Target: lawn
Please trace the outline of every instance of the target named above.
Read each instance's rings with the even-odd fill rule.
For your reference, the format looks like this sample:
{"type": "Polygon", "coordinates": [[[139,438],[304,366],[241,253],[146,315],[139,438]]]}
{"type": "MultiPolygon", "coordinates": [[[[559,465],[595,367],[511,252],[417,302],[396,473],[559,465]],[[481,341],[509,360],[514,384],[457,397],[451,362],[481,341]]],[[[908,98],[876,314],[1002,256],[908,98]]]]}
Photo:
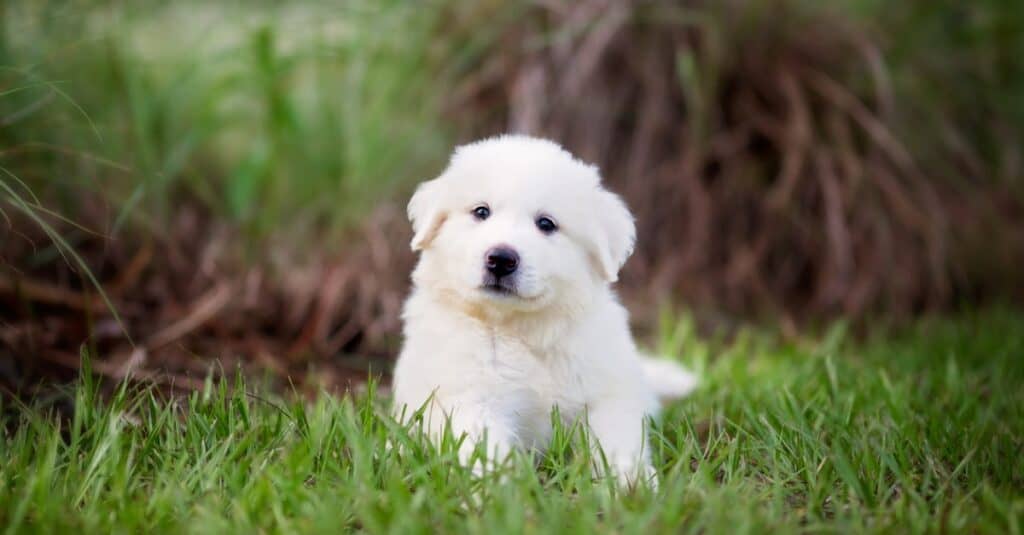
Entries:
{"type": "Polygon", "coordinates": [[[654,459],[661,475],[660,487],[619,494],[604,481],[591,480],[579,429],[560,429],[548,453],[535,459],[513,457],[500,477],[477,478],[455,464],[452,443],[434,449],[388,417],[387,396],[374,390],[344,398],[323,394],[311,402],[278,395],[241,383],[207,381],[207,388],[186,398],[169,399],[148,388],[123,387],[106,397],[87,373],[72,391],[76,409],[70,420],[49,416],[42,402],[31,408],[7,403],[0,447],[0,523],[10,532],[336,532],[347,528],[377,532],[765,532],[951,532],[1020,533],[1024,513],[1024,313],[992,309],[948,319],[930,319],[898,331],[884,330],[857,340],[841,327],[795,342],[783,342],[769,334],[747,331],[725,341],[697,336],[687,320],[665,321],[660,350],[681,355],[707,379],[693,396],[668,408],[653,434],[654,459]]]}

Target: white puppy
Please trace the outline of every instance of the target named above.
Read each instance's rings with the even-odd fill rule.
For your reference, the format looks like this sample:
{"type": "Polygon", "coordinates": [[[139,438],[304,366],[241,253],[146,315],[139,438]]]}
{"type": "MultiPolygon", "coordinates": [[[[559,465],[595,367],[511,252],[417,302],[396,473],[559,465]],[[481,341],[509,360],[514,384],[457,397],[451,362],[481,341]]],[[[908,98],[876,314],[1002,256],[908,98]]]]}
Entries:
{"type": "Polygon", "coordinates": [[[394,373],[395,409],[406,417],[425,406],[425,427],[437,438],[448,421],[456,435],[467,433],[461,453],[465,461],[476,442],[486,438],[493,459],[502,460],[511,447],[544,449],[551,435],[550,413],[554,407],[567,422],[583,417],[620,483],[628,484],[653,476],[645,440],[644,419],[658,410],[658,398],[682,397],[694,387],[696,378],[672,363],[640,357],[630,334],[627,313],[609,287],[634,247],[634,219],[620,198],[602,188],[597,168],[578,161],[554,142],[522,136],[502,136],[459,147],[441,176],[420,185],[407,207],[414,231],[411,247],[422,254],[412,276],[415,287],[403,310],[405,343],[394,373]]]}

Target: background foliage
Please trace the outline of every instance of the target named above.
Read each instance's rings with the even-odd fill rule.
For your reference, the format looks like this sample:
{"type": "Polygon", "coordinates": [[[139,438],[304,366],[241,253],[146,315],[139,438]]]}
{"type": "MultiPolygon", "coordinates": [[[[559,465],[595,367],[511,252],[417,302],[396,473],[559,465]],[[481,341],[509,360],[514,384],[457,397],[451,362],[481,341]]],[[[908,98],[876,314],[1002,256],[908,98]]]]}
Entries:
{"type": "Polygon", "coordinates": [[[640,244],[620,287],[643,333],[652,331],[660,307],[689,306],[707,325],[729,327],[751,319],[780,325],[788,334],[830,318],[900,320],[975,303],[1021,300],[1024,284],[1017,268],[1023,260],[1024,9],[1011,2],[847,0],[825,4],[801,0],[510,2],[371,2],[243,3],[67,2],[5,2],[0,10],[0,182],[3,187],[0,284],[4,345],[19,358],[17,377],[56,367],[73,374],[83,339],[101,356],[96,367],[118,377],[130,369],[160,369],[183,376],[206,369],[195,355],[265,369],[275,375],[305,376],[314,363],[328,385],[385,365],[397,346],[398,312],[412,262],[402,207],[413,184],[438,173],[454,143],[508,130],[548,135],[601,166],[611,187],[625,196],[639,219],[640,244]]]}

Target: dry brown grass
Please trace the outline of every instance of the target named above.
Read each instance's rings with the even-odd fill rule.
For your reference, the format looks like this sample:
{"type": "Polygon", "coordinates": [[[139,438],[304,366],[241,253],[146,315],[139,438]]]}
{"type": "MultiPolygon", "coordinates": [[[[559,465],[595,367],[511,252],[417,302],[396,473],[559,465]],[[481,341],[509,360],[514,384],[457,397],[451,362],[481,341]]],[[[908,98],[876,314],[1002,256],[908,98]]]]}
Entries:
{"type": "MultiPolygon", "coordinates": [[[[80,350],[93,354],[93,370],[115,381],[131,376],[170,388],[195,389],[210,374],[233,373],[237,367],[313,395],[321,388],[344,389],[385,371],[397,345],[400,309],[412,263],[404,212],[383,207],[352,233],[356,238],[335,256],[312,254],[299,258],[279,253],[291,249],[290,244],[269,244],[254,255],[243,252],[238,232],[191,205],[182,205],[166,232],[141,241],[105,238],[93,234],[77,242],[78,252],[88,261],[131,336],[127,337],[100,297],[71,264],[58,262],[32,267],[24,263],[0,262],[0,359],[0,390],[25,391],[39,377],[72,379],[77,376],[80,350]]],[[[31,232],[18,236],[6,235],[4,254],[9,258],[27,258],[46,246],[46,237],[31,232]]],[[[19,228],[32,228],[16,218],[13,222],[19,228]]]]}
{"type": "MultiPolygon", "coordinates": [[[[968,149],[940,162],[921,161],[906,147],[900,108],[913,105],[895,95],[878,38],[839,15],[798,2],[625,2],[589,0],[578,2],[543,1],[518,16],[465,81],[452,108],[454,116],[466,118],[472,135],[508,130],[551,136],[586,158],[600,163],[612,186],[624,194],[639,217],[639,249],[625,273],[624,287],[646,299],[667,295],[698,306],[711,306],[742,314],[761,312],[796,320],[839,315],[856,318],[871,314],[907,315],[950,305],[968,294],[975,298],[993,273],[978,277],[971,266],[996,264],[980,256],[996,254],[1010,266],[1023,258],[1020,201],[985,173],[991,172],[968,149]],[[940,179],[950,162],[981,173],[959,188],[940,179]],[[968,247],[984,234],[991,241],[988,253],[968,247]]],[[[458,12],[455,23],[469,32],[480,20],[501,20],[502,7],[490,6],[458,12]]],[[[1022,287],[1006,277],[990,287],[1022,287]]]]}

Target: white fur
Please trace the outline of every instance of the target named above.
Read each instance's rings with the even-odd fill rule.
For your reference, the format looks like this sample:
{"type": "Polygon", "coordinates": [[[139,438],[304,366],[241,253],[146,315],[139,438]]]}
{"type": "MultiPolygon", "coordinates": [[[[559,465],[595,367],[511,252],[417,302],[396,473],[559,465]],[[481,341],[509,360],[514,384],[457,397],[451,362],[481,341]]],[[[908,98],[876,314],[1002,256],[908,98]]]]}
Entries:
{"type": "Polygon", "coordinates": [[[465,461],[476,442],[485,438],[495,459],[502,459],[511,448],[544,449],[551,435],[550,414],[554,407],[567,422],[584,417],[619,482],[628,484],[653,477],[644,431],[644,418],[658,412],[658,398],[681,397],[695,386],[695,377],[668,361],[653,361],[639,355],[628,328],[628,316],[609,286],[634,248],[634,220],[622,200],[602,187],[597,168],[578,161],[554,142],[521,136],[502,136],[459,147],[441,177],[421,184],[407,207],[415,231],[411,246],[422,254],[412,276],[414,288],[404,307],[404,346],[393,375],[396,410],[407,415],[426,406],[425,425],[436,438],[449,420],[453,432],[468,434],[462,453],[465,461]],[[494,294],[482,288],[485,252],[498,244],[516,249],[521,258],[513,295],[494,294]],[[552,235],[539,231],[534,222],[541,215],[551,217],[560,227],[552,235]],[[491,209],[491,217],[481,221],[471,211],[483,203],[491,209]]]}

